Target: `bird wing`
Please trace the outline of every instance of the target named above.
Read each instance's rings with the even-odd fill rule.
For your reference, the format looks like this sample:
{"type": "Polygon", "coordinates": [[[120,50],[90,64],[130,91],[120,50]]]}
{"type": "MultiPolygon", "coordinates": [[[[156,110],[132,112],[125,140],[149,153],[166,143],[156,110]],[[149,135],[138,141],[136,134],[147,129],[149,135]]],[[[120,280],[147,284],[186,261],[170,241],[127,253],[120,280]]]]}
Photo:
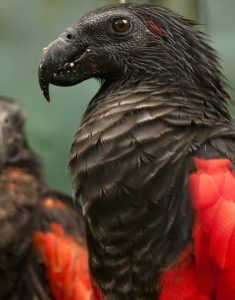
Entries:
{"type": "Polygon", "coordinates": [[[220,300],[233,300],[235,293],[235,184],[235,176],[234,167],[232,162],[234,157],[234,141],[218,139],[203,148],[197,156],[193,157],[193,170],[188,178],[189,190],[189,197],[192,202],[194,210],[194,216],[192,234],[193,239],[191,245],[188,245],[177,260],[167,268],[161,279],[161,293],[160,300],[209,300],[213,299],[220,300]]]}
{"type": "Polygon", "coordinates": [[[170,265],[164,273],[161,279],[161,292],[159,300],[211,300],[211,298],[207,297],[200,289],[198,285],[196,273],[196,263],[192,244],[185,248],[185,249],[181,254],[177,261],[170,265]]]}
{"type": "MultiPolygon", "coordinates": [[[[34,258],[36,257],[41,266],[45,272],[51,296],[55,300],[88,300],[92,299],[92,287],[91,289],[88,267],[88,256],[84,236],[84,226],[81,211],[73,209],[69,203],[70,198],[64,199],[63,195],[58,193],[51,193],[43,197],[41,204],[41,215],[39,219],[38,229],[34,232],[33,240],[34,258]]],[[[36,274],[39,276],[38,268],[34,268],[36,274]]]]}
{"type": "Polygon", "coordinates": [[[195,223],[193,233],[195,248],[197,279],[201,288],[206,295],[212,296],[217,300],[230,300],[234,299],[235,291],[235,173],[230,159],[219,158],[215,159],[202,159],[195,156],[194,163],[196,169],[194,173],[190,175],[189,181],[191,190],[191,195],[195,212],[195,223]]]}

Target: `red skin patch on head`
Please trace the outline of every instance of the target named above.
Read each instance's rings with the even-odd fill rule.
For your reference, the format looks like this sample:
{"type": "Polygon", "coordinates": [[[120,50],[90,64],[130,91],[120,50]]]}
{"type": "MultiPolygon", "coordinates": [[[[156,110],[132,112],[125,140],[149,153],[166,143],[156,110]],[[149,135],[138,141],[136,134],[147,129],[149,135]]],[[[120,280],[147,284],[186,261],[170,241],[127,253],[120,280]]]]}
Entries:
{"type": "Polygon", "coordinates": [[[143,19],[143,22],[148,29],[153,33],[156,35],[163,36],[165,36],[165,32],[163,28],[158,24],[157,24],[152,21],[147,19],[143,19]]]}

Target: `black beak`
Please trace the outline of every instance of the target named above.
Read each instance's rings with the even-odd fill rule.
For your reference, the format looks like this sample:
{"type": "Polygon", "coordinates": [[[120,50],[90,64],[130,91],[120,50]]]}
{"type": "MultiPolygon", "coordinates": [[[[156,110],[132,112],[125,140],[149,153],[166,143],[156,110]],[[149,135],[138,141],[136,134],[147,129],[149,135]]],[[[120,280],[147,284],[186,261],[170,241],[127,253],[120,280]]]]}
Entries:
{"type": "Polygon", "coordinates": [[[69,86],[74,85],[82,81],[79,75],[79,63],[84,53],[86,52],[84,47],[80,47],[75,41],[75,39],[71,39],[71,35],[66,32],[54,41],[47,47],[43,49],[43,53],[39,67],[38,74],[40,87],[42,91],[44,96],[48,102],[50,101],[49,88],[49,84],[52,84],[60,86],[69,86]]]}
{"type": "Polygon", "coordinates": [[[53,43],[47,47],[43,49],[43,56],[42,56],[38,71],[39,81],[40,87],[42,91],[44,96],[48,102],[50,102],[49,89],[49,85],[51,80],[53,76],[53,65],[54,67],[53,60],[53,54],[52,56],[53,48],[53,43]]]}

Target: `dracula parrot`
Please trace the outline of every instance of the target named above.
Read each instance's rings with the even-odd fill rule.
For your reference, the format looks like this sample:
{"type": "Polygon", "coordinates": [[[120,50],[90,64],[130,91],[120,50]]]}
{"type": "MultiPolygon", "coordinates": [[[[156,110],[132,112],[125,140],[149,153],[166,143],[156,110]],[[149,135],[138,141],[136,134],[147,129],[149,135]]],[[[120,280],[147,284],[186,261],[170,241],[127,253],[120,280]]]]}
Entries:
{"type": "Polygon", "coordinates": [[[100,81],[100,88],[89,104],[72,144],[69,164],[73,179],[73,191],[75,199],[79,198],[85,218],[90,273],[95,300],[235,300],[235,130],[232,126],[232,118],[228,108],[229,96],[225,90],[226,83],[215,52],[207,43],[206,39],[192,21],[183,18],[164,8],[154,5],[129,3],[110,5],[92,11],[66,30],[44,50],[39,67],[39,82],[45,97],[49,100],[49,84],[60,86],[71,86],[93,77],[100,81]]]}
{"type": "Polygon", "coordinates": [[[4,97],[0,97],[0,215],[0,231],[1,235],[0,242],[0,300],[90,300],[92,293],[89,276],[88,265],[88,255],[86,250],[84,224],[81,210],[75,210],[71,198],[59,192],[50,190],[42,179],[40,162],[28,144],[24,131],[25,115],[17,103],[4,97]]]}

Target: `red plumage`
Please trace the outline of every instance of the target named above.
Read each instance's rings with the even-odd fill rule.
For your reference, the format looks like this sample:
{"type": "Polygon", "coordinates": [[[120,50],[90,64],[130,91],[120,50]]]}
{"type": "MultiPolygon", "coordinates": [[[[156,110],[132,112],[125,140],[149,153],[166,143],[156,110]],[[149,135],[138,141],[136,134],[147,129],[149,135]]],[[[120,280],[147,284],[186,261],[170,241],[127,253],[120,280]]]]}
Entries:
{"type": "Polygon", "coordinates": [[[52,223],[50,232],[45,232],[39,231],[34,234],[34,238],[33,240],[35,249],[41,257],[44,264],[45,264],[51,292],[55,300],[89,300],[91,296],[91,289],[88,268],[88,254],[83,244],[77,239],[65,233],[63,227],[58,223],[52,223]]]}
{"type": "Polygon", "coordinates": [[[193,229],[193,235],[194,241],[192,246],[188,246],[180,256],[178,260],[166,270],[162,277],[161,283],[162,289],[160,300],[228,300],[233,300],[235,293],[235,254],[235,237],[234,233],[235,229],[235,188],[235,173],[232,169],[230,160],[226,159],[212,159],[206,160],[194,157],[194,162],[196,170],[189,178],[189,182],[191,193],[191,197],[195,211],[195,219],[193,229]]]}
{"type": "Polygon", "coordinates": [[[234,191],[235,181],[235,174],[231,166],[231,162],[227,159],[215,159],[205,160],[194,157],[194,162],[197,170],[190,176],[189,181],[191,189],[191,195],[194,207],[196,211],[195,222],[193,233],[195,249],[196,271],[198,284],[200,288],[210,299],[223,300],[230,300],[234,299],[235,291],[235,285],[230,283],[235,282],[235,238],[234,234],[235,224],[235,195],[234,191]]]}
{"type": "Polygon", "coordinates": [[[193,247],[189,245],[181,255],[176,263],[175,263],[167,269],[162,277],[162,283],[161,281],[162,288],[162,292],[160,298],[160,300],[204,300],[209,300],[200,290],[197,283],[195,261],[193,247]]]}
{"type": "Polygon", "coordinates": [[[84,225],[80,209],[75,211],[69,202],[69,198],[64,197],[63,194],[56,192],[46,192],[41,198],[41,220],[37,229],[34,233],[32,241],[35,260],[41,263],[45,271],[47,280],[51,295],[53,300],[92,300],[92,290],[90,282],[88,266],[88,254],[84,234],[84,225]]]}
{"type": "Polygon", "coordinates": [[[91,284],[92,286],[93,296],[94,300],[102,300],[102,293],[100,289],[92,282],[91,284]]]}
{"type": "MultiPolygon", "coordinates": [[[[196,216],[193,230],[194,240],[194,246],[188,246],[180,256],[178,260],[167,269],[162,277],[161,283],[162,289],[160,300],[207,300],[211,299],[222,300],[230,300],[234,299],[235,288],[232,283],[235,279],[235,271],[233,270],[235,263],[235,242],[234,235],[235,221],[233,217],[235,213],[235,192],[234,194],[235,178],[234,173],[231,168],[231,162],[227,159],[219,159],[205,160],[194,157],[194,162],[197,169],[190,177],[189,180],[193,204],[196,211],[196,216]]],[[[93,284],[94,300],[102,300],[101,291],[93,284]]]]}

